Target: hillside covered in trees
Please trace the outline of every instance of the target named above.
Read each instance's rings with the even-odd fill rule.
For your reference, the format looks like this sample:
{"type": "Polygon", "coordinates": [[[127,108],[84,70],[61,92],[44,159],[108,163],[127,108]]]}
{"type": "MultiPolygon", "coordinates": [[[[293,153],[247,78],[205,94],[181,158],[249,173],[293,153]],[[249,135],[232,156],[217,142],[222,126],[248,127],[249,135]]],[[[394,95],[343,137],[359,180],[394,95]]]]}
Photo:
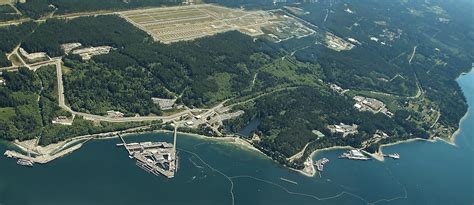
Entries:
{"type": "Polygon", "coordinates": [[[183,42],[167,45],[155,42],[144,32],[134,27],[118,16],[104,16],[79,18],[68,21],[52,19],[41,25],[21,46],[30,52],[46,51],[50,56],[63,56],[64,54],[59,45],[64,43],[79,42],[86,46],[96,46],[107,45],[116,48],[112,53],[95,57],[89,62],[84,62],[73,55],[66,56],[65,64],[73,69],[65,75],[66,96],[73,109],[99,114],[103,114],[108,110],[114,109],[144,115],[160,113],[159,109],[155,107],[151,101],[151,97],[164,97],[181,96],[179,101],[189,106],[201,107],[210,105],[234,96],[248,87],[256,69],[262,66],[263,59],[258,56],[264,55],[269,56],[276,55],[276,51],[268,47],[266,42],[261,41],[253,42],[252,38],[236,32],[225,33],[191,42],[183,42]],[[228,45],[232,45],[232,49],[228,49],[228,45]]]}
{"type": "Polygon", "coordinates": [[[34,28],[36,28],[36,24],[31,22],[26,22],[28,23],[24,23],[17,26],[12,26],[0,27],[0,34],[1,38],[0,43],[0,67],[6,67],[11,65],[11,63],[7,58],[6,54],[9,53],[18,45],[31,33],[34,28]]]}
{"type": "MultiPolygon", "coordinates": [[[[64,78],[66,103],[75,111],[103,115],[109,110],[121,111],[127,116],[139,115],[143,116],[164,114],[152,101],[152,97],[177,98],[177,102],[188,107],[207,108],[227,100],[227,104],[240,103],[232,109],[245,111],[243,115],[225,122],[224,133],[236,134],[253,122],[259,122],[249,135],[261,150],[281,162],[294,167],[301,167],[302,161],[288,162],[287,158],[302,150],[307,145],[304,156],[308,156],[313,150],[339,145],[348,145],[374,152],[382,144],[416,137],[421,138],[443,137],[448,140],[457,128],[459,121],[468,108],[455,78],[470,68],[473,61],[473,25],[466,17],[470,12],[464,2],[438,1],[424,3],[405,1],[384,1],[370,0],[361,2],[347,1],[301,1],[297,4],[275,4],[265,1],[244,0],[239,2],[254,8],[279,8],[291,15],[304,19],[306,24],[318,29],[316,34],[277,43],[261,38],[254,38],[235,31],[189,41],[167,44],[156,42],[148,34],[115,15],[103,15],[64,19],[49,18],[40,24],[28,23],[0,29],[7,40],[1,41],[0,52],[8,53],[18,44],[29,52],[45,52],[52,57],[61,57],[65,65],[64,78]],[[85,61],[76,55],[64,53],[60,44],[78,42],[85,46],[112,46],[112,52],[85,61]],[[353,96],[363,96],[378,99],[387,105],[393,116],[380,113],[361,112],[354,108],[353,96]],[[329,32],[354,45],[351,50],[337,51],[328,47],[325,37],[329,32]],[[346,136],[331,133],[327,126],[340,123],[358,125],[358,133],[346,136]],[[364,144],[380,130],[390,137],[369,145],[364,144]],[[346,91],[342,93],[330,88],[335,85],[346,91]],[[316,130],[326,137],[318,137],[316,130]]],[[[75,134],[106,131],[113,125],[105,123],[100,127],[85,131],[78,128],[50,128],[49,121],[61,112],[55,105],[56,100],[48,83],[52,80],[41,71],[34,73],[21,68],[17,74],[6,74],[7,86],[1,87],[4,119],[0,125],[1,137],[8,139],[27,139],[42,133],[47,137],[42,139],[44,144],[56,141],[75,134]]],[[[97,7],[89,7],[87,2],[74,8],[61,0],[41,0],[18,5],[25,13],[36,18],[54,10],[54,8],[34,5],[52,4],[57,7],[56,14],[107,9],[121,9],[155,5],[146,1],[131,1],[126,6],[111,0],[97,7]]],[[[233,2],[224,0],[208,0],[217,3],[232,6],[233,2]]],[[[6,67],[10,63],[1,56],[0,63],[6,67]]],[[[79,123],[91,123],[80,119],[79,123]]]]}

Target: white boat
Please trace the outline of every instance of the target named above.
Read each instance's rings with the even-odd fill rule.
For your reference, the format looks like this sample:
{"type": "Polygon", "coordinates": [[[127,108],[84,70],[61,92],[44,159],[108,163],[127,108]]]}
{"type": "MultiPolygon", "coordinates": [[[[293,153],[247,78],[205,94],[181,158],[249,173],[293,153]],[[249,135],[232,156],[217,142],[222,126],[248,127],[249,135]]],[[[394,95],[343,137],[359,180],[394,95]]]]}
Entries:
{"type": "Polygon", "coordinates": [[[30,160],[23,159],[19,159],[17,162],[17,164],[22,166],[33,167],[34,162],[30,160]]]}
{"type": "Polygon", "coordinates": [[[351,150],[347,153],[343,153],[340,157],[339,155],[339,158],[344,158],[356,160],[370,160],[370,158],[365,156],[361,151],[357,150],[351,150]]]}
{"type": "Polygon", "coordinates": [[[394,159],[399,159],[400,157],[401,156],[397,153],[393,153],[395,154],[389,154],[388,157],[390,157],[394,159]]]}

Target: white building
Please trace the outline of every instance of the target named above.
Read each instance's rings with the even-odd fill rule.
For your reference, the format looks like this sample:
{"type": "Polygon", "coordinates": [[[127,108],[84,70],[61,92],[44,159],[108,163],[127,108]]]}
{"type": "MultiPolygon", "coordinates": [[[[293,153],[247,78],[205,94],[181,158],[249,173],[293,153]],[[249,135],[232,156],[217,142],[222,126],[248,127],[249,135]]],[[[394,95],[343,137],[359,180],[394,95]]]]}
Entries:
{"type": "Polygon", "coordinates": [[[46,53],[45,52],[29,53],[22,48],[20,46],[19,50],[21,55],[29,60],[34,60],[42,58],[46,58],[48,57],[46,53]]]}
{"type": "Polygon", "coordinates": [[[119,118],[124,116],[124,114],[118,111],[110,110],[111,111],[107,111],[107,116],[110,117],[115,118],[119,118]]]}
{"type": "Polygon", "coordinates": [[[161,110],[168,110],[173,109],[174,104],[175,106],[176,99],[172,99],[158,98],[152,98],[152,100],[154,103],[159,105],[161,110]]]}
{"type": "Polygon", "coordinates": [[[67,44],[62,44],[61,47],[66,54],[70,53],[73,50],[82,46],[82,44],[80,43],[65,43],[67,44]]]}

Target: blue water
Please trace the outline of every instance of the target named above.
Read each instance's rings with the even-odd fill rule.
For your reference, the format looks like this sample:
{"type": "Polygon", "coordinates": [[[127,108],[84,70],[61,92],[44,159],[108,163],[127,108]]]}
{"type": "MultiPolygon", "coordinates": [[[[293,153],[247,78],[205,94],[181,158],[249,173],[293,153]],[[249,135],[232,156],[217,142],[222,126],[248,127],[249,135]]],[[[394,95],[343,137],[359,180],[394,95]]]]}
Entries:
{"type": "MultiPolygon", "coordinates": [[[[317,204],[461,204],[474,205],[474,118],[473,114],[474,98],[474,71],[458,80],[470,104],[469,113],[461,124],[462,131],[456,139],[456,147],[441,141],[434,142],[418,141],[383,148],[386,153],[398,152],[401,156],[400,160],[387,159],[383,162],[372,161],[356,161],[336,159],[343,150],[329,151],[316,155],[315,159],[326,157],[330,159],[321,177],[307,177],[278,165],[263,155],[240,146],[209,139],[205,139],[179,134],[178,142],[180,161],[180,170],[174,179],[153,176],[136,167],[134,161],[129,159],[126,152],[114,145],[120,141],[116,139],[89,142],[80,150],[46,165],[38,165],[31,169],[17,166],[14,160],[0,157],[0,205],[10,205],[101,204],[206,204],[230,205],[235,204],[248,205],[255,204],[284,205],[317,204]],[[279,178],[291,179],[294,183],[284,181],[279,178]]],[[[170,140],[172,136],[162,133],[128,136],[127,141],[170,140]]],[[[0,145],[0,153],[6,149],[6,145],[0,145]]]]}

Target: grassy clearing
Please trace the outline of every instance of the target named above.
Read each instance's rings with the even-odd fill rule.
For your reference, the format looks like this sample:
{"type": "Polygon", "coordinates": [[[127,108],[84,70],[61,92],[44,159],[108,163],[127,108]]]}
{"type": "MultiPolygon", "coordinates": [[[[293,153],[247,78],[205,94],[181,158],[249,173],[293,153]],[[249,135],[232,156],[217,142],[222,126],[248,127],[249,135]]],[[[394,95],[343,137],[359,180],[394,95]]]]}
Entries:
{"type": "Polygon", "coordinates": [[[67,74],[71,72],[73,70],[71,68],[64,65],[62,65],[61,68],[63,74],[67,74]]]}
{"type": "Polygon", "coordinates": [[[290,84],[295,84],[314,85],[318,84],[318,80],[321,79],[322,74],[321,71],[322,71],[319,65],[305,63],[299,62],[295,60],[290,57],[283,58],[279,58],[267,65],[261,68],[260,71],[268,73],[279,79],[283,80],[290,84]]]}
{"type": "Polygon", "coordinates": [[[11,0],[0,0],[0,5],[4,5],[12,3],[11,2],[11,0]]]}
{"type": "Polygon", "coordinates": [[[21,66],[22,64],[19,58],[16,54],[12,55],[11,55],[9,60],[11,61],[14,66],[21,66]]]}
{"type": "Polygon", "coordinates": [[[13,117],[15,116],[15,109],[11,107],[7,107],[3,108],[0,108],[0,121],[4,121],[2,122],[8,121],[13,117]]]}
{"type": "Polygon", "coordinates": [[[235,76],[231,74],[227,73],[218,73],[209,77],[208,79],[212,81],[215,81],[218,87],[218,91],[217,92],[209,93],[205,93],[206,97],[210,98],[212,102],[222,101],[220,100],[226,99],[232,96],[232,92],[231,91],[232,89],[231,84],[232,80],[235,76]]]}

